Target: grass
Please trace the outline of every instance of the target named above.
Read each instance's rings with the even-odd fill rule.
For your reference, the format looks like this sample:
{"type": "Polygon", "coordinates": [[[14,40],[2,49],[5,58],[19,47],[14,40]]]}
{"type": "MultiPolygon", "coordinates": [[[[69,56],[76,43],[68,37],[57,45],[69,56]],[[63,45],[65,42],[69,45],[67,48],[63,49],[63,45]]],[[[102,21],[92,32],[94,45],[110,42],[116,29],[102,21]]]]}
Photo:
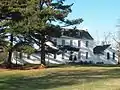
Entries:
{"type": "Polygon", "coordinates": [[[1,69],[0,72],[0,90],[120,90],[120,84],[119,86],[120,80],[120,67],[116,66],[115,67],[107,66],[85,66],[73,65],[69,66],[63,65],[64,66],[38,70],[5,70],[1,69]]]}

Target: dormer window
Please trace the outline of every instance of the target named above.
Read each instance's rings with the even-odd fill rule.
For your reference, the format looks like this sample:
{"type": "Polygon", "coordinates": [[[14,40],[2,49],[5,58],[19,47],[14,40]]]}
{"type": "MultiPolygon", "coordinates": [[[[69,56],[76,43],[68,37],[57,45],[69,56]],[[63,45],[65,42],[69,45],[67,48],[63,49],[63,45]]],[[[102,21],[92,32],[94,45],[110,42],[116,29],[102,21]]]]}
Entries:
{"type": "Polygon", "coordinates": [[[88,43],[90,42],[86,41],[86,47],[88,47],[88,43]]]}

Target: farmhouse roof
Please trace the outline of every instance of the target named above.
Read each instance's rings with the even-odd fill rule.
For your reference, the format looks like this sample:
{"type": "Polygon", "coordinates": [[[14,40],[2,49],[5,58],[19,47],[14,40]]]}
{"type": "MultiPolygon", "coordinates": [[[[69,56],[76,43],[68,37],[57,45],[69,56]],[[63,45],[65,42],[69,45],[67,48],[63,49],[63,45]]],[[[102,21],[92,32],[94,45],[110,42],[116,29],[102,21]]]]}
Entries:
{"type": "Polygon", "coordinates": [[[63,35],[66,36],[80,39],[84,39],[93,40],[93,38],[89,33],[89,32],[85,30],[71,29],[64,29],[63,31],[63,35]]]}
{"type": "Polygon", "coordinates": [[[111,45],[109,44],[107,45],[101,45],[97,46],[93,49],[93,53],[96,54],[103,54],[104,50],[105,50],[111,45]]]}

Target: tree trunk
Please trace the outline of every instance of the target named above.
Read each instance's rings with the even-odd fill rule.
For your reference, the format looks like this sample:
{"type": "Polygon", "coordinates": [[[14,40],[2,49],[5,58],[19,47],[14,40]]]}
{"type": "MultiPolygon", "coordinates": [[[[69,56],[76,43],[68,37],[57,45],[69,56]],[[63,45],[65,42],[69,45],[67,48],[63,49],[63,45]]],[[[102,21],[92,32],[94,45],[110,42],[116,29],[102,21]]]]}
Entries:
{"type": "Polygon", "coordinates": [[[8,54],[7,67],[10,68],[11,68],[12,61],[11,63],[12,56],[12,52],[13,40],[13,35],[11,33],[10,38],[10,49],[8,53],[8,54]]]}
{"type": "Polygon", "coordinates": [[[7,68],[11,68],[12,61],[11,63],[12,56],[12,52],[11,49],[8,53],[8,57],[7,64],[7,68]]]}
{"type": "Polygon", "coordinates": [[[45,60],[45,35],[42,35],[41,40],[41,64],[46,65],[45,60]]]}

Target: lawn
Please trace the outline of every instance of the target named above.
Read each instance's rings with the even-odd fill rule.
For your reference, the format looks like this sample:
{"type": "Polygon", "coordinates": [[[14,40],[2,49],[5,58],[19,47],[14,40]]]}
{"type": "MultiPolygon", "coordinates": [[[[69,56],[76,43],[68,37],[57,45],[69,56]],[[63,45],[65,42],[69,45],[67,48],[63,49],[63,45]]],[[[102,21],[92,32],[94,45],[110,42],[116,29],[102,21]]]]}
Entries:
{"type": "Polygon", "coordinates": [[[98,66],[80,66],[76,65],[78,66],[67,66],[50,68],[38,70],[5,70],[1,69],[0,72],[0,90],[120,90],[120,67],[112,67],[106,66],[108,67],[98,66]]]}

